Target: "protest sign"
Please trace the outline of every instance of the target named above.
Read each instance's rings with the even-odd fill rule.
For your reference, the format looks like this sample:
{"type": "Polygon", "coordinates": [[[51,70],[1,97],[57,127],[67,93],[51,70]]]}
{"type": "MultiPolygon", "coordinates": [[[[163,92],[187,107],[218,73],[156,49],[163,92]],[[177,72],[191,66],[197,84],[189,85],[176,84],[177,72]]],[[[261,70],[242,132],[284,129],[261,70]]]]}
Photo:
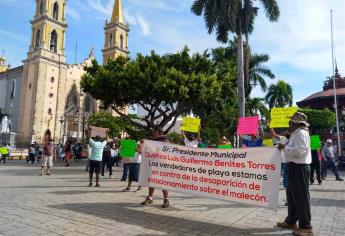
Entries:
{"type": "Polygon", "coordinates": [[[198,133],[200,128],[201,120],[202,119],[191,117],[184,117],[181,125],[180,130],[194,133],[198,133]]]}
{"type": "Polygon", "coordinates": [[[137,142],[134,140],[121,140],[120,143],[120,156],[125,158],[126,157],[131,158],[135,157],[137,142]]]}
{"type": "Polygon", "coordinates": [[[321,149],[321,143],[320,136],[318,135],[314,135],[310,137],[311,149],[312,150],[317,150],[321,149]]]}
{"type": "Polygon", "coordinates": [[[270,128],[285,128],[289,127],[289,125],[290,117],[294,115],[295,111],[296,113],[298,109],[297,107],[289,107],[285,108],[273,108],[271,111],[271,117],[270,128]]]}
{"type": "Polygon", "coordinates": [[[278,149],[265,147],[245,149],[196,149],[167,143],[145,140],[143,145],[142,160],[140,170],[140,186],[152,187],[216,199],[225,200],[262,207],[277,209],[278,205],[279,186],[280,178],[281,155],[278,149]]]}
{"type": "Polygon", "coordinates": [[[217,148],[224,149],[232,149],[233,148],[231,144],[226,144],[228,145],[218,145],[217,148]]]}
{"type": "Polygon", "coordinates": [[[267,139],[263,141],[263,145],[266,146],[272,147],[273,145],[273,140],[271,139],[267,139]]]}
{"type": "Polygon", "coordinates": [[[99,137],[105,138],[106,137],[108,132],[109,132],[109,129],[108,128],[104,128],[92,126],[90,126],[91,131],[90,136],[92,137],[101,136],[99,137]]]}
{"type": "Polygon", "coordinates": [[[258,133],[259,121],[259,117],[257,116],[253,116],[255,117],[245,117],[239,118],[239,121],[237,129],[237,134],[239,135],[252,134],[256,134],[258,133]]]}

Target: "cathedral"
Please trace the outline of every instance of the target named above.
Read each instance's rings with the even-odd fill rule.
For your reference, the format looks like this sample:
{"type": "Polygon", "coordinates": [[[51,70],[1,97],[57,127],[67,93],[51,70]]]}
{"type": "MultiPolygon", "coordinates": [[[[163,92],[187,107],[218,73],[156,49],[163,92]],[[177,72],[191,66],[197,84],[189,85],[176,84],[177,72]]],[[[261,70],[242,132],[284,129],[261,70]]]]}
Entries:
{"type": "MultiPolygon", "coordinates": [[[[66,64],[65,37],[68,27],[65,16],[67,5],[67,0],[36,0],[36,12],[31,23],[32,35],[27,58],[23,61],[23,65],[15,68],[7,66],[4,57],[0,57],[0,107],[2,116],[6,115],[10,121],[10,131],[17,134],[17,139],[36,141],[40,140],[48,131],[57,143],[68,139],[83,140],[86,127],[87,118],[98,110],[97,102],[89,95],[83,93],[80,87],[80,80],[84,73],[83,66],[89,66],[94,58],[92,48],[89,55],[81,64],[66,64]]],[[[129,26],[124,19],[121,0],[115,0],[111,20],[105,22],[105,41],[103,51],[103,63],[120,55],[129,56],[128,45],[129,26]]]]}

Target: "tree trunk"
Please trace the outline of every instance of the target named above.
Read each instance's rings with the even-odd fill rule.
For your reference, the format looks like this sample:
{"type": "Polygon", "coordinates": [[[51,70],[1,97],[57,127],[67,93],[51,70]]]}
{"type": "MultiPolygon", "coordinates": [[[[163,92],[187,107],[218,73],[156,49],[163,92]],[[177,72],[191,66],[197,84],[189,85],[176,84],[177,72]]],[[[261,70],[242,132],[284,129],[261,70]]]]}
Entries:
{"type": "Polygon", "coordinates": [[[237,51],[238,49],[237,58],[238,78],[238,101],[239,113],[239,117],[245,117],[245,96],[244,75],[243,56],[243,43],[242,36],[243,35],[239,34],[237,36],[237,51]]]}

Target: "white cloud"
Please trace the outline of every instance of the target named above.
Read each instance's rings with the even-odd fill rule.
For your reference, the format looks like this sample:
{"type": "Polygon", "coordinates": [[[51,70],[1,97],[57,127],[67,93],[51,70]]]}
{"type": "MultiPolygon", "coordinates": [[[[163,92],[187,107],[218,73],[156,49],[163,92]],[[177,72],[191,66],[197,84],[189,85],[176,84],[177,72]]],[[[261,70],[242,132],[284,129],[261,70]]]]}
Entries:
{"type": "Polygon", "coordinates": [[[343,39],[345,36],[345,22],[343,19],[345,12],[345,1],[341,0],[328,1],[318,0],[292,0],[288,1],[280,0],[281,16],[279,22],[270,24],[263,13],[256,22],[255,31],[251,37],[253,48],[269,53],[271,57],[271,63],[276,64],[288,64],[296,68],[312,71],[321,71],[319,72],[331,71],[330,29],[330,8],[335,9],[334,14],[334,21],[336,52],[339,63],[345,63],[345,46],[343,39]]]}
{"type": "Polygon", "coordinates": [[[150,27],[149,23],[141,16],[140,16],[137,18],[138,22],[138,23],[141,28],[141,32],[143,36],[147,36],[151,34],[150,27]]]}
{"type": "Polygon", "coordinates": [[[26,41],[25,38],[26,40],[25,36],[22,35],[17,33],[5,30],[0,30],[0,35],[3,35],[9,37],[9,38],[24,42],[26,41]]]}
{"type": "Polygon", "coordinates": [[[99,13],[106,16],[108,19],[111,16],[114,2],[113,0],[107,0],[104,4],[104,1],[98,0],[88,0],[88,4],[91,8],[95,10],[99,13]]]}
{"type": "Polygon", "coordinates": [[[68,7],[66,14],[67,12],[67,15],[76,20],[80,20],[81,18],[80,14],[76,11],[70,7],[69,9],[68,7]]]}

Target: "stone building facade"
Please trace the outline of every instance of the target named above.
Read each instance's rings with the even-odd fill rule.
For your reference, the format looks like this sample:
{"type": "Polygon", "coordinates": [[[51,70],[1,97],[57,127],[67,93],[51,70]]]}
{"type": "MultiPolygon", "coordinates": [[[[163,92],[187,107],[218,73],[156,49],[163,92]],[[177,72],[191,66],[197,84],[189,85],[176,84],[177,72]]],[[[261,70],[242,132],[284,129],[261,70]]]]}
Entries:
{"type": "MultiPolygon", "coordinates": [[[[83,68],[90,65],[94,59],[92,48],[88,58],[79,64],[67,64],[65,50],[65,36],[68,28],[65,16],[67,5],[67,0],[36,0],[36,9],[34,17],[31,22],[32,34],[28,53],[23,66],[12,69],[3,69],[0,73],[0,108],[8,113],[13,125],[11,129],[24,139],[37,140],[41,139],[46,132],[50,132],[55,141],[60,141],[72,138],[79,140],[83,139],[85,128],[85,122],[90,115],[97,111],[97,102],[89,95],[82,92],[80,86],[80,80],[85,72],[83,68]],[[15,96],[10,92],[14,89],[15,96]]],[[[123,18],[121,0],[115,0],[111,22],[105,24],[105,46],[103,50],[103,61],[106,62],[109,58],[113,59],[120,55],[128,56],[128,36],[129,28],[123,18]]]]}

